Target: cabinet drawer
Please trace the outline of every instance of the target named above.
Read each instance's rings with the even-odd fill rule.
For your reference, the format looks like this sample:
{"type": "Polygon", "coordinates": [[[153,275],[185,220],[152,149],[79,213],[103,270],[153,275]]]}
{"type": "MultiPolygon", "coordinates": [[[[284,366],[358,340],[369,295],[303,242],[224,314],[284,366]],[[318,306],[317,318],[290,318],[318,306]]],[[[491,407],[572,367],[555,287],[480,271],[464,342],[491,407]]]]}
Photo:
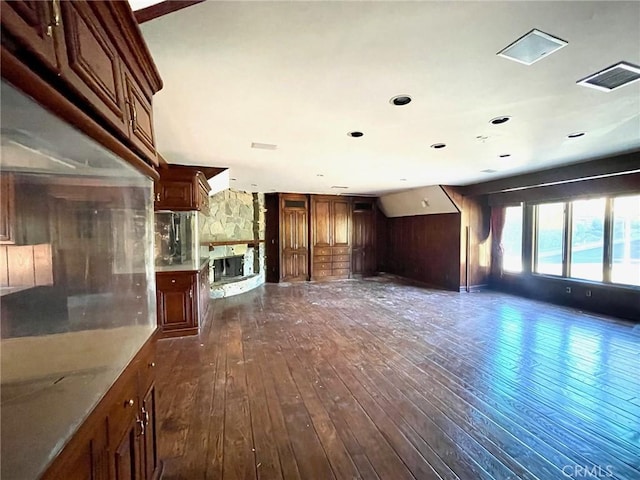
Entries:
{"type": "Polygon", "coordinates": [[[334,271],[337,269],[347,269],[347,271],[350,267],[350,262],[346,261],[348,262],[333,262],[331,267],[334,271]]]}
{"type": "Polygon", "coordinates": [[[349,247],[333,247],[332,249],[332,253],[334,256],[337,255],[347,255],[351,252],[350,251],[349,247]]]}
{"type": "Polygon", "coordinates": [[[184,289],[189,288],[193,280],[191,275],[179,274],[161,274],[163,275],[157,274],[156,278],[157,282],[157,289],[162,290],[167,290],[184,289]]]}
{"type": "Polygon", "coordinates": [[[350,273],[350,271],[347,267],[347,269],[336,269],[332,270],[332,276],[348,277],[350,273]]]}
{"type": "Polygon", "coordinates": [[[350,261],[350,257],[347,253],[346,255],[335,255],[332,257],[332,261],[333,263],[340,262],[348,262],[350,261]]]}
{"type": "Polygon", "coordinates": [[[138,394],[137,378],[135,368],[131,368],[124,374],[128,376],[119,386],[118,390],[111,398],[111,403],[108,409],[108,436],[112,446],[118,444],[130,425],[134,420],[137,413],[140,409],[138,394]]]}
{"type": "Polygon", "coordinates": [[[314,263],[331,262],[332,260],[332,256],[330,255],[316,255],[318,254],[314,255],[314,263]]]}
{"type": "Polygon", "coordinates": [[[318,278],[321,277],[328,277],[332,276],[332,270],[330,269],[325,270],[321,269],[317,270],[314,270],[313,275],[313,276],[318,278]]]}
{"type": "Polygon", "coordinates": [[[332,255],[332,249],[329,247],[323,247],[319,248],[315,248],[314,251],[314,256],[327,256],[332,255]]]}
{"type": "Polygon", "coordinates": [[[331,270],[332,268],[332,263],[326,262],[322,263],[314,263],[314,270],[331,270]]]}

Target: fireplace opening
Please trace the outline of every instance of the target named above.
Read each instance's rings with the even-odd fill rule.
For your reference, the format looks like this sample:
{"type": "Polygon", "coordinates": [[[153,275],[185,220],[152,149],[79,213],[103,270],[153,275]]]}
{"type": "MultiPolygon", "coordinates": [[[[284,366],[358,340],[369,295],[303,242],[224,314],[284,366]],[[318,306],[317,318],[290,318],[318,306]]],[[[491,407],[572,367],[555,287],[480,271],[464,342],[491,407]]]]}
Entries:
{"type": "Polygon", "coordinates": [[[213,281],[215,282],[244,276],[244,256],[234,256],[232,257],[228,257],[216,259],[213,260],[213,281]]]}

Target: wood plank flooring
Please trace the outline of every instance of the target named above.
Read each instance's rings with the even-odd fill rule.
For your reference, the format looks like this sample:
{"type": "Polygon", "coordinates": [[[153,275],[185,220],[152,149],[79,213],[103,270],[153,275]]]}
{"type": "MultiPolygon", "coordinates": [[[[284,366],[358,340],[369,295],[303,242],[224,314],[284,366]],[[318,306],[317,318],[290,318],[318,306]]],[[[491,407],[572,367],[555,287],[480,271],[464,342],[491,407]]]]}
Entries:
{"type": "Polygon", "coordinates": [[[368,280],[264,286],[241,296],[213,301],[212,314],[198,337],[162,340],[159,345],[158,406],[159,453],[165,464],[164,479],[464,479],[487,479],[640,478],[640,328],[631,323],[493,292],[462,294],[426,289],[383,276],[368,280]]]}

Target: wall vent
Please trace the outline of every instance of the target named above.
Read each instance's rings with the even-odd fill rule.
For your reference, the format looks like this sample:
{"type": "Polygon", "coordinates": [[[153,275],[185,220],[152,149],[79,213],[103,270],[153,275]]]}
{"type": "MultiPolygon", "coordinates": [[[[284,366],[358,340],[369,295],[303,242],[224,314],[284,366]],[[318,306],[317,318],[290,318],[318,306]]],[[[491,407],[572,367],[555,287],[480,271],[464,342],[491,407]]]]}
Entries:
{"type": "Polygon", "coordinates": [[[576,84],[604,91],[611,91],[634,82],[640,80],[640,67],[624,62],[618,63],[578,81],[576,84]]]}
{"type": "Polygon", "coordinates": [[[277,145],[273,144],[262,143],[256,142],[252,142],[251,144],[251,148],[258,149],[271,150],[275,150],[277,149],[277,145]]]}
{"type": "Polygon", "coordinates": [[[512,43],[496,54],[496,55],[527,65],[531,65],[555,52],[568,44],[568,42],[536,29],[534,29],[529,32],[512,43]]]}

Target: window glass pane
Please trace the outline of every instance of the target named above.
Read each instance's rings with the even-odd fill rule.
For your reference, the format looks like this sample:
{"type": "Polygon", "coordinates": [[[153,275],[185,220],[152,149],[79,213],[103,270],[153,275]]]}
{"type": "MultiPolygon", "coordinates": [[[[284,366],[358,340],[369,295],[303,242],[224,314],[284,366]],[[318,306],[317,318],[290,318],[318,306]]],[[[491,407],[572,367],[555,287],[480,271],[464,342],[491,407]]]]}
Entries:
{"type": "Polygon", "coordinates": [[[523,209],[521,205],[517,206],[507,207],[505,211],[505,220],[502,239],[503,253],[503,270],[513,272],[522,272],[522,239],[523,209]]]}
{"type": "Polygon", "coordinates": [[[570,277],[599,281],[603,281],[603,266],[602,268],[604,245],[604,230],[605,198],[582,200],[572,202],[571,252],[570,277]]]}
{"type": "Polygon", "coordinates": [[[564,211],[564,203],[538,205],[538,218],[536,248],[536,255],[537,263],[535,271],[539,273],[555,275],[562,275],[563,239],[564,211]]]}
{"type": "Polygon", "coordinates": [[[611,281],[617,283],[640,285],[640,195],[615,198],[613,202],[613,236],[611,281]]]}

